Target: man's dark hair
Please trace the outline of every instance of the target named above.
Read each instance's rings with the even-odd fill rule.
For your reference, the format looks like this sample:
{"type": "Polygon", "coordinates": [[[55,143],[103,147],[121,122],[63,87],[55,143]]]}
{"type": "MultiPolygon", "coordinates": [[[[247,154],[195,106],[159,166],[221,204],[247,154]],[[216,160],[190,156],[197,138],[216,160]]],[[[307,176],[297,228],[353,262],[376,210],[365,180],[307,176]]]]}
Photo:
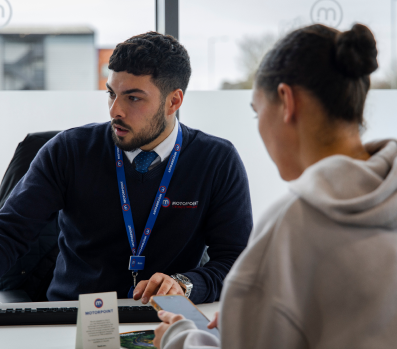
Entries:
{"type": "Polygon", "coordinates": [[[185,93],[188,85],[191,73],[190,58],[185,48],[173,37],[169,35],[165,35],[155,32],[149,32],[134,36],[124,42],[117,45],[110,59],[109,69],[118,72],[126,72],[135,75],[151,75],[152,81],[159,89],[163,97],[167,96],[171,92],[177,89],[181,89],[185,93]]]}
{"type": "Polygon", "coordinates": [[[370,84],[369,75],[378,68],[376,43],[373,35],[369,29],[363,25],[355,24],[350,31],[343,32],[321,25],[317,24],[296,30],[286,36],[264,57],[256,75],[256,85],[262,88],[273,96],[277,96],[277,88],[280,83],[304,87],[321,101],[331,120],[340,119],[349,122],[363,123],[363,113],[365,100],[370,84]]]}

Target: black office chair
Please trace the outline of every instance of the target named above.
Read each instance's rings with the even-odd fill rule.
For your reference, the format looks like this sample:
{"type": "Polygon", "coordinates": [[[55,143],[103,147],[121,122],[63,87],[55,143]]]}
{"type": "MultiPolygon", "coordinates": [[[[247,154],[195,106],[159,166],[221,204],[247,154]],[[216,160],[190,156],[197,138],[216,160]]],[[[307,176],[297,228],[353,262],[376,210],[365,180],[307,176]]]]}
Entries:
{"type": "MultiPolygon", "coordinates": [[[[15,265],[4,275],[0,279],[0,302],[7,303],[21,301],[47,301],[46,292],[52,279],[56,261],[59,251],[57,242],[60,229],[58,225],[58,215],[50,223],[46,225],[40,233],[38,240],[32,245],[30,251],[24,256],[18,259],[15,265]]],[[[28,134],[26,138],[19,144],[3,178],[0,188],[0,207],[2,207],[15,186],[25,174],[29,168],[30,164],[41,147],[49,140],[56,135],[60,131],[45,132],[28,134]]]]}

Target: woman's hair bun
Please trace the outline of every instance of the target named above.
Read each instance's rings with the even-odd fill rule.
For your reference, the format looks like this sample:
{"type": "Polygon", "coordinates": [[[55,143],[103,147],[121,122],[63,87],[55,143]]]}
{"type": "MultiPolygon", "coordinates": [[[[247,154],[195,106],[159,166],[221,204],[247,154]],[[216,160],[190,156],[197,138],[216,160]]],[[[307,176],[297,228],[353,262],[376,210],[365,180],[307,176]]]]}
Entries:
{"type": "Polygon", "coordinates": [[[350,31],[339,33],[336,37],[336,61],[338,69],[345,75],[354,78],[359,78],[370,74],[377,69],[378,65],[377,60],[377,54],[376,43],[373,34],[366,26],[359,24],[355,24],[350,31]]]}

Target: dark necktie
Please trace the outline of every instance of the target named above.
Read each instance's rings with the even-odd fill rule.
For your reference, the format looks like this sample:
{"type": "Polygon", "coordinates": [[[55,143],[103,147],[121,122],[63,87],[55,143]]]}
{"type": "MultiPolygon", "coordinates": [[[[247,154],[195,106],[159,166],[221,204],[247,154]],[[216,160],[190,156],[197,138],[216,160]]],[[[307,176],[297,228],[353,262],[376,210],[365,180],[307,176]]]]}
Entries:
{"type": "Polygon", "coordinates": [[[150,152],[141,151],[134,159],[135,167],[136,170],[141,173],[145,173],[149,170],[148,169],[152,163],[157,157],[157,153],[152,151],[150,152]]]}

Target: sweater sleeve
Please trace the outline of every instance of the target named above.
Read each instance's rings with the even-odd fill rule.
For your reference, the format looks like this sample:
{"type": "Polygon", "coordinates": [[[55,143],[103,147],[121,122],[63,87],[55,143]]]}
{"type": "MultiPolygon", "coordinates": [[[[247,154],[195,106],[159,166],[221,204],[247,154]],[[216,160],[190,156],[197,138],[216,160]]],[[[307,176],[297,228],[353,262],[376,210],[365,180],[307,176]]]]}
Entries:
{"type": "Polygon", "coordinates": [[[64,195],[66,190],[65,179],[66,157],[64,153],[65,149],[62,143],[62,133],[48,142],[38,153],[25,176],[17,184],[0,211],[0,276],[4,274],[17,260],[29,251],[31,243],[37,239],[40,232],[45,225],[53,219],[57,212],[63,208],[64,202],[64,195]]]}
{"type": "Polygon", "coordinates": [[[220,347],[219,341],[216,337],[211,334],[201,330],[198,330],[194,323],[190,320],[185,319],[177,322],[170,326],[164,334],[160,344],[161,349],[212,349],[216,349],[220,347]]]}
{"type": "MultiPolygon", "coordinates": [[[[253,349],[273,348],[282,349],[309,349],[308,344],[304,337],[288,316],[281,311],[275,308],[271,309],[260,318],[256,317],[250,305],[246,304],[247,305],[242,312],[236,312],[235,308],[231,306],[224,310],[226,314],[222,314],[222,324],[221,329],[222,343],[214,336],[204,331],[198,330],[192,321],[188,320],[179,321],[170,326],[164,335],[161,341],[161,349],[217,349],[221,348],[234,349],[248,348],[253,349]]],[[[236,297],[237,304],[241,303],[240,298],[236,297]]]]}
{"type": "Polygon", "coordinates": [[[223,281],[230,269],[240,254],[246,246],[253,225],[251,203],[249,191],[248,178],[243,164],[235,148],[233,146],[229,153],[222,160],[217,171],[217,175],[213,178],[211,200],[207,214],[204,220],[204,228],[210,261],[203,266],[184,273],[193,283],[193,289],[190,298],[196,304],[217,301],[220,297],[223,281]]]}

